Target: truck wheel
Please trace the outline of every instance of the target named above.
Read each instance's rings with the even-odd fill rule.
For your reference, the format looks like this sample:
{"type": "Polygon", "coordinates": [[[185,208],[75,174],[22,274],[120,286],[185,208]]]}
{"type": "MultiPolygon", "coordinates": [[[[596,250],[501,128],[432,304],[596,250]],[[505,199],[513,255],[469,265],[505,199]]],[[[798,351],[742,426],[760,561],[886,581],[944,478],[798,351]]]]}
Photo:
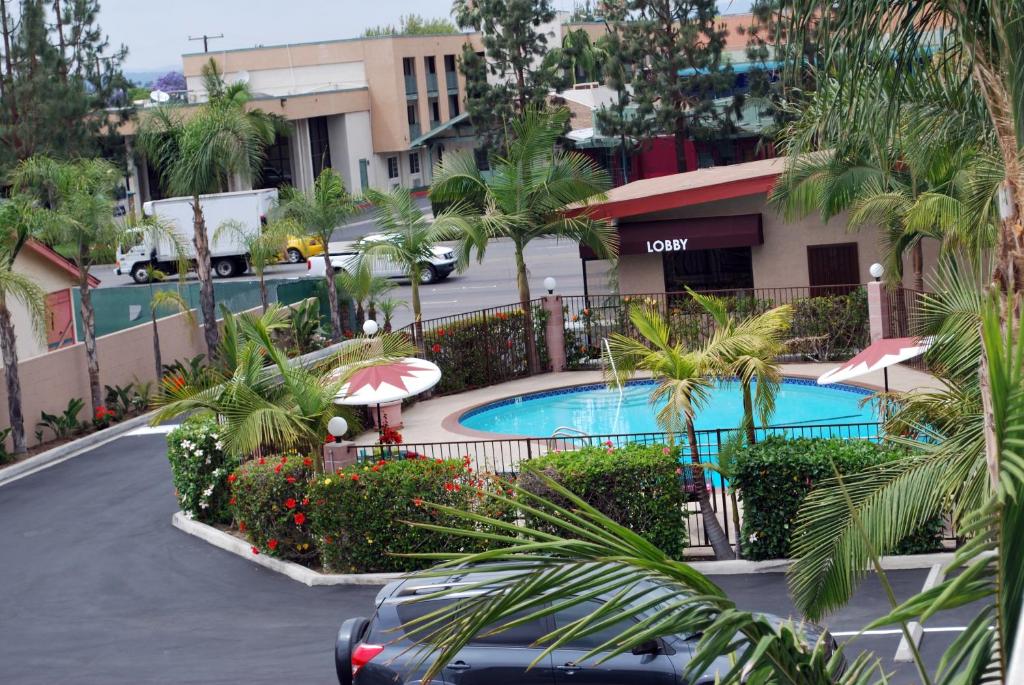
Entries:
{"type": "Polygon", "coordinates": [[[305,261],[305,260],[301,252],[296,248],[289,248],[287,251],[287,261],[292,264],[297,264],[305,261]]]}
{"type": "Polygon", "coordinates": [[[138,284],[145,284],[149,282],[149,272],[147,268],[149,266],[145,263],[138,263],[133,266],[130,273],[133,280],[138,284]]]}
{"type": "Polygon", "coordinates": [[[215,260],[213,264],[213,270],[216,275],[221,278],[229,278],[238,274],[239,270],[237,262],[234,259],[228,258],[215,260]]]}
{"type": "Polygon", "coordinates": [[[438,273],[435,267],[430,264],[424,264],[421,269],[420,276],[420,284],[432,284],[438,280],[438,273]]]}

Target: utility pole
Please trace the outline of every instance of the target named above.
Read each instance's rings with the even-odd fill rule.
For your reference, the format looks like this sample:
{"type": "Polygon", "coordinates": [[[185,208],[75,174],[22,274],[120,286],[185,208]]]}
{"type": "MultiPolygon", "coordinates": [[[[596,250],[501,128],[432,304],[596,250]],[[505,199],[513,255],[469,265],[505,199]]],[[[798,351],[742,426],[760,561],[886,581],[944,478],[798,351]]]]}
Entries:
{"type": "Polygon", "coordinates": [[[208,53],[208,41],[212,39],[219,39],[224,37],[223,34],[213,35],[202,34],[201,36],[189,36],[187,40],[194,41],[202,40],[204,48],[204,53],[208,53]]]}

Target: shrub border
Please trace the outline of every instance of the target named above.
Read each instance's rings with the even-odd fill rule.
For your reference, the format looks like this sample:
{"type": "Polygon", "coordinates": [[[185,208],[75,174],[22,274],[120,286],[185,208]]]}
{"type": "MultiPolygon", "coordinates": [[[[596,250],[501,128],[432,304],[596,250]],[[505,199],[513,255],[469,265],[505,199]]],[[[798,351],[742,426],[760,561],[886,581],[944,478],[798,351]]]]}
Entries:
{"type": "MultiPolygon", "coordinates": [[[[188,518],[179,510],[172,517],[172,525],[183,532],[196,537],[211,545],[236,555],[250,562],[309,586],[382,585],[409,576],[404,573],[329,574],[318,572],[296,563],[273,558],[263,554],[253,555],[250,543],[209,525],[188,518]]],[[[787,559],[754,562],[744,560],[688,562],[693,569],[710,576],[786,572],[792,562],[787,559]]],[[[924,569],[939,565],[944,569],[953,562],[954,552],[944,552],[930,554],[882,557],[881,562],[884,571],[924,569]]]]}

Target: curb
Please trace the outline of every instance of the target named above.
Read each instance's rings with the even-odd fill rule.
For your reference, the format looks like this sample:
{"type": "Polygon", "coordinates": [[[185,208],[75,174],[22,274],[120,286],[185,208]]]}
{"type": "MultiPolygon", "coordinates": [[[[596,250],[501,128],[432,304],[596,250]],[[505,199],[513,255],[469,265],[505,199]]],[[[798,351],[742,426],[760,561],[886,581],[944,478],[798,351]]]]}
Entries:
{"type": "Polygon", "coordinates": [[[179,511],[172,515],[172,525],[183,532],[196,537],[216,547],[241,557],[250,562],[274,572],[282,574],[291,579],[309,586],[335,586],[340,585],[375,586],[384,585],[392,581],[403,578],[407,574],[397,573],[331,574],[320,573],[299,564],[270,557],[264,554],[256,555],[252,554],[250,543],[206,524],[187,518],[183,512],[179,511]]]}
{"type": "Polygon", "coordinates": [[[0,470],[0,486],[4,485],[80,455],[85,452],[112,441],[139,427],[147,425],[155,412],[149,412],[109,427],[38,454],[4,468],[0,470]]]}
{"type": "MultiPolygon", "coordinates": [[[[366,585],[383,585],[409,575],[401,573],[333,574],[320,573],[299,564],[274,558],[263,554],[253,555],[249,543],[214,527],[188,518],[179,510],[172,517],[172,525],[183,532],[196,537],[214,546],[243,558],[250,562],[309,586],[366,585]]],[[[706,575],[732,575],[785,572],[791,564],[791,559],[765,561],[746,561],[742,560],[689,562],[689,566],[706,575]]],[[[901,570],[930,568],[936,565],[947,566],[953,560],[953,553],[937,553],[933,554],[882,557],[881,562],[884,570],[901,570]]]]}

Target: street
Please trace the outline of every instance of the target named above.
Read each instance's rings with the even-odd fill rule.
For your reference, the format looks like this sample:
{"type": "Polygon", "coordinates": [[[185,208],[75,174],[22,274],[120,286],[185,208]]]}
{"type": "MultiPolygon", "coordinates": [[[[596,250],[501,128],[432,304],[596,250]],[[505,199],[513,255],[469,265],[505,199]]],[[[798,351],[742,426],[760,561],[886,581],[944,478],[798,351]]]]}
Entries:
{"type": "MultiPolygon", "coordinates": [[[[92,683],[333,683],[333,637],[343,619],[371,612],[375,587],[306,587],[182,533],[169,524],[176,505],[165,450],[165,435],[125,436],[68,461],[0,487],[0,549],[4,550],[0,573],[0,598],[4,629],[0,647],[0,682],[21,684],[92,683]]],[[[792,610],[782,573],[714,577],[742,608],[790,615],[792,610]]],[[[888,608],[879,584],[869,579],[847,607],[825,622],[842,642],[888,608]]],[[[897,672],[894,683],[917,683],[912,665],[891,662],[900,637],[890,632],[859,638],[852,649],[873,648],[887,669],[897,672]]],[[[930,668],[934,669],[945,647],[959,632],[927,632],[921,649],[930,668]]],[[[927,570],[890,572],[897,596],[904,599],[921,586],[927,570]]],[[[928,628],[964,626],[975,607],[936,616],[928,628]]]]}
{"type": "MultiPolygon", "coordinates": [[[[481,263],[474,261],[464,273],[454,273],[439,283],[421,287],[420,294],[424,320],[517,302],[518,294],[513,246],[508,240],[498,239],[491,242],[481,263]]],[[[530,277],[531,295],[536,298],[543,294],[543,280],[549,276],[554,277],[558,284],[557,291],[562,294],[583,294],[582,268],[576,243],[566,240],[549,239],[536,239],[526,247],[525,257],[530,277]]],[[[333,234],[333,241],[350,241],[379,230],[371,211],[365,211],[333,234]]],[[[118,276],[113,265],[94,267],[93,272],[101,281],[100,287],[135,287],[134,283],[128,275],[118,276]]],[[[282,264],[268,267],[266,278],[293,278],[306,276],[306,264],[282,264]]],[[[406,303],[411,302],[411,288],[407,281],[399,281],[390,296],[406,303]]],[[[412,310],[407,306],[398,310],[393,323],[396,328],[412,322],[412,310]]],[[[589,279],[591,284],[603,284],[603,262],[591,264],[589,279]]],[[[232,280],[255,280],[255,275],[250,273],[232,280]]],[[[417,204],[429,210],[429,202],[420,197],[417,204]]],[[[195,280],[195,273],[189,273],[189,280],[195,280]]]]}

